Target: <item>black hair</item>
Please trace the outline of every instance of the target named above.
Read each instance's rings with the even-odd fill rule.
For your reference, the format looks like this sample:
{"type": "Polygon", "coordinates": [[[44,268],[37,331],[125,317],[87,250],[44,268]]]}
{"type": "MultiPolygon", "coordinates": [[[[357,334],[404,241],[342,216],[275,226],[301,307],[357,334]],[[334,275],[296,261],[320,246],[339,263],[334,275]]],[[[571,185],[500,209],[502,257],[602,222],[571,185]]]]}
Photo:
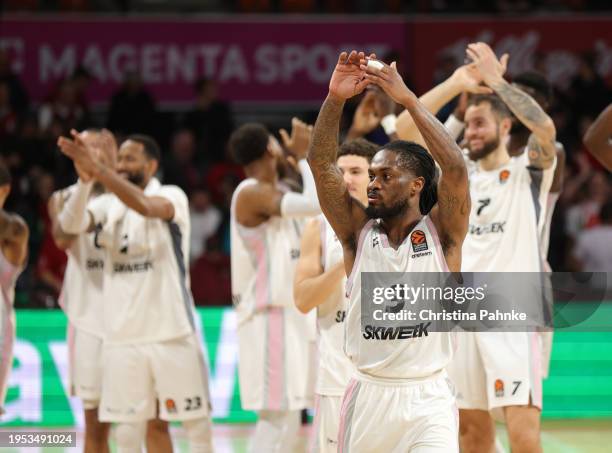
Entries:
{"type": "Polygon", "coordinates": [[[425,181],[423,188],[420,194],[419,207],[421,214],[426,215],[433,207],[437,202],[437,177],[435,161],[424,147],[412,141],[397,140],[389,143],[382,148],[395,152],[398,156],[397,162],[401,168],[412,171],[416,176],[423,177],[425,181]]]}
{"type": "Polygon", "coordinates": [[[161,153],[160,148],[156,141],[151,137],[147,135],[141,134],[133,134],[128,136],[126,140],[130,140],[139,143],[143,145],[143,148],[146,155],[150,160],[155,160],[159,162],[161,159],[161,153]]]}
{"type": "Polygon", "coordinates": [[[553,92],[552,87],[544,75],[534,71],[527,71],[529,72],[524,72],[514,77],[512,82],[530,88],[535,91],[537,95],[541,97],[548,103],[552,102],[553,92]]]}
{"type": "Polygon", "coordinates": [[[512,118],[512,113],[504,102],[501,98],[494,94],[474,94],[469,96],[468,101],[468,106],[477,106],[483,103],[489,103],[494,114],[496,114],[499,119],[512,118]]]}
{"type": "Polygon", "coordinates": [[[4,164],[0,162],[0,186],[4,186],[8,184],[10,185],[12,181],[12,178],[10,173],[8,169],[4,164]]]}
{"type": "Polygon", "coordinates": [[[229,141],[229,147],[231,156],[236,163],[240,165],[245,166],[261,158],[267,149],[270,136],[268,129],[262,123],[246,123],[234,131],[231,135],[229,141]]]}
{"type": "Polygon", "coordinates": [[[370,163],[372,159],[379,149],[379,146],[363,138],[358,138],[356,139],[350,140],[343,142],[340,146],[337,154],[337,158],[348,155],[354,155],[358,156],[363,157],[370,163]]]}

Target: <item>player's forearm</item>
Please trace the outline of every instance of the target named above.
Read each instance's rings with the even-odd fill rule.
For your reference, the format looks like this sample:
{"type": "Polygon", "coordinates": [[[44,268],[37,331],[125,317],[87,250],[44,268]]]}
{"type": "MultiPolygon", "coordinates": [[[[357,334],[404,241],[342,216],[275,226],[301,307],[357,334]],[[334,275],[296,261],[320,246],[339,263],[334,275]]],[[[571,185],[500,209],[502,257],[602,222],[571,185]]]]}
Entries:
{"type": "Polygon", "coordinates": [[[601,163],[609,169],[612,169],[612,104],[610,104],[598,117],[588,129],[584,135],[583,142],[592,155],[598,159],[601,163]]]}
{"type": "MultiPolygon", "coordinates": [[[[523,91],[511,85],[504,78],[500,78],[488,84],[504,102],[512,112],[535,136],[541,144],[555,143],[556,131],[553,121],[533,98],[523,91]]],[[[554,150],[549,150],[552,154],[554,157],[554,150]]]]}
{"type": "Polygon", "coordinates": [[[76,238],[76,235],[66,233],[62,229],[59,223],[58,215],[62,210],[65,203],[62,196],[62,191],[56,191],[51,196],[48,203],[48,213],[51,220],[52,227],[51,230],[52,237],[55,244],[59,249],[64,250],[68,249],[76,238]]]}
{"type": "Polygon", "coordinates": [[[103,165],[99,164],[95,177],[98,181],[102,183],[109,191],[114,193],[127,207],[137,212],[143,216],[147,217],[151,216],[151,207],[148,198],[142,189],[121,176],[110,168],[103,165]]]}
{"type": "Polygon", "coordinates": [[[296,282],[294,290],[294,301],[297,308],[303,313],[307,313],[314,308],[324,303],[337,289],[337,285],[340,284],[345,274],[343,262],[340,262],[333,267],[328,271],[321,274],[315,277],[309,278],[296,282]]]}
{"type": "Polygon", "coordinates": [[[93,185],[92,181],[85,183],[79,180],[73,193],[63,206],[58,216],[58,221],[62,230],[67,233],[74,234],[79,234],[88,230],[91,222],[86,208],[91,192],[93,185]]]}
{"type": "Polygon", "coordinates": [[[335,164],[338,146],[339,124],[345,101],[328,95],[321,108],[313,130],[313,135],[307,158],[316,180],[319,172],[323,172],[330,166],[335,164]]]}
{"type": "Polygon", "coordinates": [[[322,211],[329,220],[339,238],[343,238],[353,235],[354,222],[351,216],[351,200],[342,176],[336,164],[339,128],[339,123],[345,101],[328,95],[322,106],[313,130],[313,136],[308,156],[308,163],[312,171],[316,185],[317,193],[322,211]]]}
{"type": "MultiPolygon", "coordinates": [[[[424,107],[435,116],[441,108],[461,93],[462,89],[460,85],[451,77],[421,96],[419,100],[424,107]]],[[[404,110],[398,117],[397,124],[397,134],[400,139],[420,142],[420,132],[413,118],[408,110],[404,110]]]]}
{"type": "Polygon", "coordinates": [[[449,175],[458,171],[462,174],[466,172],[463,156],[460,149],[454,139],[440,122],[411,92],[406,98],[403,103],[407,110],[413,118],[428,149],[434,159],[445,174],[449,175]]]}

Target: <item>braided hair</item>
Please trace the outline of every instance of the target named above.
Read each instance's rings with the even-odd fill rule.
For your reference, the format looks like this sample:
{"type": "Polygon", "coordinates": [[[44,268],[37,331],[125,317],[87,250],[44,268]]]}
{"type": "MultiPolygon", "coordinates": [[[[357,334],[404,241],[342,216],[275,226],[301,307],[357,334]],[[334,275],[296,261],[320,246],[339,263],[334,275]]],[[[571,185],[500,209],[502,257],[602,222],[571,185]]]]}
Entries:
{"type": "Polygon", "coordinates": [[[417,143],[411,141],[397,140],[384,146],[384,149],[392,151],[396,153],[398,157],[397,161],[399,166],[404,169],[414,172],[416,176],[424,178],[425,182],[420,194],[419,204],[419,208],[422,215],[427,215],[437,202],[437,172],[435,162],[426,149],[417,143]]]}

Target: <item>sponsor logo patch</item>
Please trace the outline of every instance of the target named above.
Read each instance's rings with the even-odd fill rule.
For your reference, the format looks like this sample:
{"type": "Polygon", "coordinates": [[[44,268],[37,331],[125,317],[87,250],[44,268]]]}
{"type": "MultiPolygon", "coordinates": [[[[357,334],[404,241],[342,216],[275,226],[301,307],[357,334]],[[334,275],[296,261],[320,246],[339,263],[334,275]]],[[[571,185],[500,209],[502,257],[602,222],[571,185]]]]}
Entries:
{"type": "Polygon", "coordinates": [[[495,396],[498,397],[503,397],[504,395],[504,384],[502,380],[500,379],[496,379],[494,383],[495,396]]]}
{"type": "Polygon", "coordinates": [[[177,411],[176,405],[174,400],[172,399],[166,399],[165,403],[166,409],[168,413],[176,413],[177,411]]]}
{"type": "Polygon", "coordinates": [[[475,235],[479,236],[485,234],[495,234],[504,233],[504,230],[506,222],[494,222],[490,224],[483,225],[479,225],[469,224],[469,234],[475,235]]]}
{"type": "Polygon", "coordinates": [[[506,169],[503,169],[499,174],[499,180],[500,184],[505,184],[509,178],[510,176],[510,171],[506,169]]]}
{"type": "Polygon", "coordinates": [[[431,325],[431,321],[427,324],[423,323],[416,325],[389,327],[385,327],[369,325],[366,325],[362,334],[364,339],[369,340],[397,340],[412,338],[418,338],[424,336],[428,336],[427,328],[431,325]]]}
{"type": "Polygon", "coordinates": [[[424,251],[428,249],[425,233],[421,230],[415,230],[410,234],[410,239],[412,246],[413,252],[416,253],[424,251]]]}

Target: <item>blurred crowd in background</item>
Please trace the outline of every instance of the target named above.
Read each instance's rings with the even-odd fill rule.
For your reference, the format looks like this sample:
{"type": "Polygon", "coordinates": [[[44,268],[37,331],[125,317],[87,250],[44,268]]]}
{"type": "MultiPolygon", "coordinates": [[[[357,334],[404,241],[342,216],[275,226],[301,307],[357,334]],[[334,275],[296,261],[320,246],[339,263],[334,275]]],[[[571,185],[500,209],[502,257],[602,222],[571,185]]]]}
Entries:
{"type": "MultiPolygon", "coordinates": [[[[39,105],[30,104],[28,93],[20,79],[11,72],[7,55],[0,51],[0,158],[6,163],[13,177],[12,192],[5,208],[20,213],[28,223],[31,231],[29,265],[18,282],[16,307],[56,307],[66,262],[66,255],[56,248],[51,237],[47,201],[53,191],[71,184],[77,179],[72,164],[56,147],[57,136],[67,135],[72,128],[82,130],[91,127],[106,127],[114,133],[119,141],[130,133],[144,133],[154,136],[164,149],[160,177],[163,183],[179,185],[189,195],[192,221],[191,253],[192,288],[197,303],[203,305],[230,304],[229,209],[233,190],[244,176],[241,168],[229,160],[227,146],[229,135],[245,118],[236,115],[231,105],[218,98],[215,81],[202,79],[194,85],[192,105],[179,112],[159,109],[154,98],[137,73],[127,73],[103,112],[92,113],[86,95],[91,77],[86,67],[79,67],[71,76],[57,85],[39,105]]],[[[549,261],[554,271],[581,270],[575,257],[575,244],[588,230],[601,225],[612,229],[612,214],[600,212],[612,195],[612,181],[609,174],[584,150],[582,138],[587,128],[612,99],[611,87],[597,75],[592,57],[584,54],[579,72],[566,91],[555,90],[554,101],[550,112],[557,128],[558,140],[564,144],[567,154],[565,185],[553,217],[549,261]]],[[[448,77],[460,62],[443,60],[431,86],[448,77]]],[[[359,98],[345,110],[343,135],[350,128],[359,98]]],[[[388,140],[379,126],[368,132],[367,137],[381,145],[388,140]]],[[[295,115],[311,124],[318,113],[313,109],[296,111],[295,115]]],[[[280,127],[288,128],[291,118],[287,116],[285,124],[267,124],[275,135],[280,127]]],[[[443,122],[453,109],[452,103],[438,115],[443,122]]],[[[544,2],[540,4],[581,4],[594,2],[544,2]]],[[[612,257],[612,243],[602,243],[600,247],[607,248],[612,257]]],[[[53,4],[76,4],[81,2],[58,2],[53,4]]],[[[591,271],[611,269],[585,269],[591,271]]]]}
{"type": "Polygon", "coordinates": [[[356,13],[366,14],[375,13],[418,13],[469,14],[473,12],[511,14],[530,12],[575,12],[596,11],[609,8],[609,0],[464,0],[458,1],[440,0],[264,0],[46,0],[4,0],[4,11],[18,11],[105,12],[187,12],[252,13],[333,13],[339,14],[356,13]]]}

